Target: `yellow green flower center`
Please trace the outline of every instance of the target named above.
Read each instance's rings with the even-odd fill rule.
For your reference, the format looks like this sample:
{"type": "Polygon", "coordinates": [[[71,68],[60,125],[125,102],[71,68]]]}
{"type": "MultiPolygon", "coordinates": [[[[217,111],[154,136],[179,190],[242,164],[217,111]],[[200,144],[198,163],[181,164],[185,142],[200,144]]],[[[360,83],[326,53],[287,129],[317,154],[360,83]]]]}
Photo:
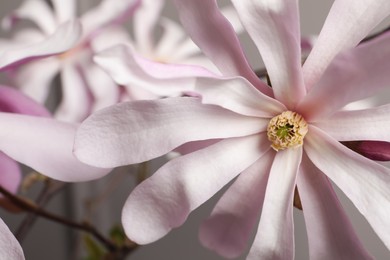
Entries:
{"type": "Polygon", "coordinates": [[[295,112],[290,111],[286,111],[281,114],[272,118],[269,123],[267,128],[267,132],[268,138],[272,144],[272,148],[277,151],[282,150],[289,148],[301,146],[303,144],[303,140],[305,136],[308,131],[308,126],[304,118],[299,114],[295,112]]]}

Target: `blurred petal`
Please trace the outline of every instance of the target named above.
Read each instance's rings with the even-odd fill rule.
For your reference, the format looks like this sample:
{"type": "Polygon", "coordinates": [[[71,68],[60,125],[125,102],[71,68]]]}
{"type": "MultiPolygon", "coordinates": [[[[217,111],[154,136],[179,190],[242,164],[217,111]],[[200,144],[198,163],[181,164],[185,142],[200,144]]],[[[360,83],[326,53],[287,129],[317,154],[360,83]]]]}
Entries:
{"type": "Polygon", "coordinates": [[[65,0],[67,1],[61,0],[51,0],[52,4],[53,4],[56,15],[57,21],[58,23],[62,23],[67,21],[75,17],[76,15],[76,1],[74,0],[65,0]]]}
{"type": "Polygon", "coordinates": [[[0,150],[15,160],[33,168],[37,171],[54,179],[74,182],[91,180],[102,177],[108,173],[110,169],[102,169],[88,166],[78,161],[73,155],[72,151],[75,133],[76,133],[76,125],[59,122],[53,119],[6,113],[0,113],[0,122],[4,127],[0,127],[0,150]]]}
{"type": "Polygon", "coordinates": [[[311,90],[298,107],[304,113],[307,120],[319,118],[320,119],[329,115],[340,109],[349,103],[355,101],[372,96],[387,88],[390,84],[390,74],[388,69],[390,66],[390,59],[387,58],[390,56],[390,33],[387,33],[348,51],[340,54],[332,61],[319,82],[311,90]]]}
{"type": "Polygon", "coordinates": [[[101,167],[111,167],[142,162],[165,154],[182,144],[192,141],[243,136],[257,133],[265,130],[268,124],[267,120],[263,119],[242,116],[217,106],[205,105],[195,98],[181,98],[169,98],[151,101],[138,101],[121,103],[99,111],[93,114],[79,127],[75,142],[75,153],[78,158],[85,163],[101,167]]]}
{"type": "Polygon", "coordinates": [[[289,149],[277,152],[273,163],[271,169],[268,181],[261,217],[256,236],[251,249],[247,258],[249,260],[267,259],[278,260],[286,260],[294,258],[294,237],[293,214],[293,199],[294,191],[298,169],[301,162],[302,154],[302,147],[293,149],[289,149]]]}
{"type": "Polygon", "coordinates": [[[195,1],[189,0],[175,0],[175,1],[181,21],[193,40],[202,50],[206,56],[208,56],[225,76],[242,76],[249,80],[252,84],[261,90],[265,94],[271,96],[273,91],[264,83],[260,81],[252,70],[246,59],[237,37],[232,26],[222,14],[219,10],[215,0],[199,0],[195,1]]]}
{"type": "Polygon", "coordinates": [[[16,84],[20,90],[38,102],[44,104],[49,94],[54,78],[59,72],[60,67],[60,63],[57,59],[53,58],[44,59],[33,61],[25,65],[18,69],[17,73],[14,79],[16,84]]]}
{"type": "Polygon", "coordinates": [[[275,153],[271,151],[269,151],[243,172],[240,175],[228,189],[219,201],[208,219],[204,221],[200,229],[200,240],[204,246],[215,251],[222,256],[229,258],[235,258],[242,254],[248,246],[250,238],[261,213],[261,208],[263,204],[268,177],[275,153]]]}
{"type": "Polygon", "coordinates": [[[235,6],[244,26],[256,45],[261,54],[271,81],[273,92],[276,98],[282,102],[292,110],[306,92],[303,82],[301,67],[300,30],[299,19],[298,0],[294,0],[284,1],[280,0],[276,1],[267,0],[263,1],[241,0],[232,0],[235,6]]]}
{"type": "Polygon", "coordinates": [[[390,220],[388,216],[390,215],[390,191],[389,187],[390,179],[390,169],[383,166],[352,151],[327,135],[318,128],[310,125],[309,131],[305,138],[304,148],[308,156],[315,166],[329,177],[348,197],[367,220],[377,234],[388,248],[390,248],[390,234],[388,231],[390,228],[390,220]]]}
{"type": "Polygon", "coordinates": [[[244,32],[244,29],[237,12],[235,8],[231,5],[228,5],[221,8],[221,12],[226,18],[229,21],[233,28],[236,33],[236,34],[240,34],[244,32]]]}
{"type": "Polygon", "coordinates": [[[355,47],[364,37],[390,13],[390,1],[386,0],[336,0],[333,5],[317,40],[309,56],[305,62],[303,68],[304,78],[307,90],[315,85],[321,77],[327,67],[335,56],[342,51],[355,47]]]}
{"type": "Polygon", "coordinates": [[[23,48],[3,51],[4,52],[0,52],[0,69],[3,70],[12,66],[17,66],[30,60],[50,56],[64,52],[70,49],[75,46],[79,39],[81,34],[81,25],[77,20],[73,20],[62,25],[50,36],[41,42],[29,45],[23,48]]]}
{"type": "MultiPolygon", "coordinates": [[[[0,186],[1,186],[7,190],[12,193],[16,193],[19,187],[20,182],[21,180],[21,170],[17,162],[16,162],[5,154],[1,152],[0,153],[0,186]]],[[[0,195],[0,199],[2,197],[1,193],[0,195]]],[[[0,246],[1,248],[1,243],[0,246]]]]}
{"type": "Polygon", "coordinates": [[[14,236],[2,219],[0,217],[0,248],[1,246],[0,255],[0,259],[9,260],[25,260],[22,248],[19,243],[14,236]]]}
{"type": "Polygon", "coordinates": [[[265,117],[269,118],[281,113],[286,110],[285,106],[276,100],[265,95],[253,87],[246,79],[239,77],[227,78],[223,79],[213,78],[197,78],[196,85],[194,91],[202,96],[202,102],[208,104],[213,104],[221,106],[235,112],[248,116],[265,117]]]}
{"type": "Polygon", "coordinates": [[[48,35],[53,33],[56,29],[57,25],[57,22],[49,6],[45,1],[39,0],[24,0],[20,7],[19,7],[10,14],[3,19],[2,24],[3,28],[10,29],[18,20],[22,19],[26,19],[30,20],[36,24],[44,33],[48,35]]]}
{"type": "Polygon", "coordinates": [[[325,175],[314,166],[306,156],[304,156],[297,182],[299,193],[303,208],[305,221],[308,235],[310,259],[314,260],[337,259],[373,259],[370,255],[364,248],[353,229],[353,227],[343,209],[332,187],[330,182],[325,175]]]}
{"type": "Polygon", "coordinates": [[[0,112],[6,112],[31,115],[49,117],[50,113],[44,106],[37,103],[19,91],[13,88],[5,86],[0,86],[0,112]]]}
{"type": "Polygon", "coordinates": [[[115,46],[115,45],[127,43],[131,41],[129,34],[126,29],[126,28],[119,26],[109,26],[99,31],[99,32],[93,39],[90,43],[94,53],[97,53],[111,47],[115,46]]]}
{"type": "Polygon", "coordinates": [[[55,112],[55,117],[60,120],[68,122],[80,122],[86,118],[90,114],[91,108],[91,98],[86,85],[85,80],[81,74],[81,68],[77,67],[77,65],[70,63],[63,63],[61,70],[61,77],[62,97],[61,102],[55,112]]]}
{"type": "Polygon", "coordinates": [[[311,124],[320,128],[335,139],[339,141],[364,140],[369,140],[390,141],[390,104],[374,108],[362,110],[345,111],[341,111],[324,120],[320,120],[311,124]]]}
{"type": "Polygon", "coordinates": [[[201,205],[237,175],[253,163],[263,154],[270,149],[268,141],[265,134],[227,139],[209,147],[187,155],[171,160],[149,178],[136,187],[127,200],[123,209],[122,220],[125,231],[128,237],[137,243],[144,244],[153,242],[167,234],[170,230],[183,224],[191,211],[201,205]]]}

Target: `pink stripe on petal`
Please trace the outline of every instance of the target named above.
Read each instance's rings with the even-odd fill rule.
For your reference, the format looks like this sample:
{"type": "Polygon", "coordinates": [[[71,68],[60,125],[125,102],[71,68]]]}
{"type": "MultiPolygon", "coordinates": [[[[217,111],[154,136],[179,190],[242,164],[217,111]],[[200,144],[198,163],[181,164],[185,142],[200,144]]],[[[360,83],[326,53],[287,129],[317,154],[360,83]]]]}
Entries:
{"type": "Polygon", "coordinates": [[[0,248],[1,246],[0,255],[0,259],[19,260],[24,260],[25,258],[23,252],[23,250],[19,243],[14,236],[2,219],[0,217],[0,248]]]}
{"type": "Polygon", "coordinates": [[[302,156],[302,148],[300,147],[277,152],[273,163],[271,169],[268,181],[261,217],[256,236],[248,256],[247,260],[269,259],[276,260],[289,260],[294,258],[294,237],[293,214],[293,198],[297,175],[302,156]]]}
{"type": "Polygon", "coordinates": [[[142,244],[150,243],[166,235],[170,230],[183,224],[191,211],[201,205],[237,175],[248,167],[270,148],[265,134],[235,138],[227,139],[209,147],[187,155],[171,160],[149,178],[136,187],[127,200],[123,209],[122,220],[125,231],[128,237],[137,243],[142,244]]]}
{"type": "Polygon", "coordinates": [[[297,183],[302,204],[307,229],[309,245],[310,259],[316,260],[325,259],[373,259],[363,246],[353,229],[353,227],[342,207],[332,187],[330,182],[324,174],[314,166],[305,155],[303,158],[297,183]]]}
{"type": "Polygon", "coordinates": [[[348,197],[367,220],[373,229],[382,240],[387,247],[390,248],[390,220],[388,216],[390,215],[390,191],[389,187],[390,179],[390,169],[383,166],[352,151],[330,137],[318,128],[314,126],[310,126],[309,131],[305,138],[304,148],[309,158],[317,168],[327,175],[348,197]]]}
{"type": "Polygon", "coordinates": [[[221,198],[213,210],[210,217],[204,221],[200,229],[200,239],[203,245],[225,257],[230,258],[235,258],[242,254],[248,246],[253,231],[261,213],[261,208],[263,204],[268,177],[275,153],[273,151],[269,151],[243,172],[239,176],[221,198]]]}
{"type": "Polygon", "coordinates": [[[181,98],[169,98],[151,101],[138,101],[122,103],[96,112],[83,122],[79,128],[75,143],[75,154],[82,162],[101,167],[113,167],[145,161],[165,154],[185,143],[192,141],[233,137],[249,135],[264,131],[269,123],[264,119],[242,116],[217,106],[201,104],[197,98],[181,98]]]}

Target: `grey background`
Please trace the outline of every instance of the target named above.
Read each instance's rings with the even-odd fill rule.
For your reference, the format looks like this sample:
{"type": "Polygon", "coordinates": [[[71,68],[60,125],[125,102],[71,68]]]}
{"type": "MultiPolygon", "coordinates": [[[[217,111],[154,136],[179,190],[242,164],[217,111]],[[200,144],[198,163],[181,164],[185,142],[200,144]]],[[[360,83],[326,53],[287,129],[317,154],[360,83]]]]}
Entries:
{"type": "MultiPolygon", "coordinates": [[[[119,169],[114,173],[98,181],[86,183],[69,185],[64,192],[49,203],[48,210],[76,220],[81,220],[85,215],[85,201],[94,194],[100,194],[108,187],[116,187],[109,198],[103,197],[102,206],[92,213],[91,218],[102,232],[108,232],[112,223],[120,223],[120,214],[123,203],[134,185],[134,179],[131,174],[136,170],[131,167],[119,169]]],[[[173,231],[162,240],[140,248],[127,259],[134,260],[152,260],[156,259],[169,260],[179,260],[183,259],[196,260],[215,260],[223,258],[201,247],[198,241],[198,227],[200,223],[210,212],[217,199],[223,193],[219,192],[214,198],[191,214],[187,222],[180,228],[173,231]]],[[[23,243],[26,259],[51,259],[62,260],[73,259],[80,241],[79,232],[74,232],[60,225],[40,218],[23,243]]],[[[378,259],[390,259],[390,253],[369,226],[365,220],[345,197],[342,193],[337,191],[361,239],[371,253],[378,259]]],[[[301,8],[301,29],[303,35],[310,35],[318,33],[333,1],[329,0],[301,0],[300,4],[301,8]]],[[[301,211],[295,210],[294,214],[295,220],[296,259],[308,259],[308,249],[303,217],[301,211]]],[[[250,61],[255,69],[262,65],[254,45],[244,34],[241,38],[250,61]]],[[[6,222],[10,226],[11,230],[15,230],[23,218],[24,214],[13,215],[0,209],[0,215],[6,222]]],[[[0,5],[0,18],[20,4],[21,0],[1,0],[0,5]]],[[[84,10],[99,1],[91,0],[79,0],[80,9],[84,10]]],[[[170,4],[164,12],[167,16],[177,17],[170,4]]],[[[162,163],[161,159],[154,164],[150,170],[154,171],[162,163]]],[[[40,187],[39,185],[30,192],[30,196],[35,196],[40,187]]],[[[10,33],[1,32],[2,38],[10,33]]],[[[244,255],[237,259],[245,259],[244,255]]],[[[390,21],[381,24],[382,27],[390,21]]],[[[225,0],[220,3],[225,4],[225,0]]]]}

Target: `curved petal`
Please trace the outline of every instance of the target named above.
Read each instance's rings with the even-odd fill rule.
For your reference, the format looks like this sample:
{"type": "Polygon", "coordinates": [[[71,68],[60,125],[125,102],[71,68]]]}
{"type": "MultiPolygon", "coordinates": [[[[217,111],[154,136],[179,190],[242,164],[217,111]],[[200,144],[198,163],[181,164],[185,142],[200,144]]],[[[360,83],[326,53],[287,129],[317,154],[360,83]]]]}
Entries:
{"type": "Polygon", "coordinates": [[[320,128],[335,139],[339,141],[366,140],[390,141],[390,104],[387,105],[369,109],[348,111],[341,111],[324,120],[320,120],[311,124],[320,128]]]}
{"type": "Polygon", "coordinates": [[[262,57],[271,81],[273,92],[276,98],[282,102],[292,110],[306,92],[303,80],[301,69],[300,26],[299,21],[298,0],[291,0],[287,1],[281,0],[274,1],[268,0],[261,1],[245,0],[232,0],[235,6],[243,24],[249,34],[254,41],[262,57]]]}
{"type": "Polygon", "coordinates": [[[237,257],[243,253],[249,244],[250,239],[256,224],[260,216],[265,194],[266,186],[269,173],[275,153],[273,151],[269,151],[243,172],[240,175],[228,189],[219,201],[213,210],[210,217],[204,221],[200,229],[200,240],[204,246],[215,251],[222,256],[229,258],[233,258],[237,257]]]}
{"type": "Polygon", "coordinates": [[[335,259],[343,259],[347,260],[352,259],[373,259],[363,246],[353,229],[352,225],[344,211],[327,177],[312,164],[308,158],[304,156],[298,176],[297,184],[299,191],[300,198],[302,203],[308,236],[309,245],[310,259],[314,260],[335,259]]]}
{"type": "Polygon", "coordinates": [[[128,237],[139,244],[151,243],[164,236],[172,229],[183,224],[191,211],[195,209],[211,197],[238,174],[253,163],[270,148],[265,134],[235,138],[227,139],[209,147],[187,155],[171,160],[149,178],[134,189],[125,203],[122,214],[122,220],[125,231],[128,237]]]}
{"type": "Polygon", "coordinates": [[[210,77],[214,77],[214,74],[201,67],[188,65],[170,64],[164,64],[147,60],[141,57],[131,50],[130,46],[120,45],[99,53],[94,59],[96,63],[102,67],[118,84],[125,85],[129,84],[139,86],[160,96],[176,96],[188,91],[193,91],[195,81],[195,77],[205,76],[210,77]]]}
{"type": "Polygon", "coordinates": [[[0,111],[3,112],[17,113],[31,115],[39,116],[50,117],[50,113],[44,106],[37,103],[30,98],[26,96],[19,91],[13,88],[5,86],[0,86],[0,111]]]}
{"type": "Polygon", "coordinates": [[[126,102],[96,112],[80,125],[75,142],[75,154],[82,162],[101,167],[110,167],[137,163],[158,157],[187,142],[201,140],[242,136],[258,133],[265,130],[268,124],[267,120],[242,116],[217,106],[205,105],[195,98],[184,98],[168,98],[159,100],[126,102]]]}
{"type": "Polygon", "coordinates": [[[117,45],[126,43],[130,43],[132,41],[129,34],[126,29],[122,26],[111,26],[100,30],[98,34],[94,36],[94,37],[90,42],[90,46],[95,54],[104,50],[117,45]]]}
{"type": "Polygon", "coordinates": [[[64,52],[70,49],[76,45],[79,40],[81,33],[81,24],[76,20],[72,20],[72,21],[62,24],[54,33],[44,40],[40,42],[21,48],[3,51],[4,52],[0,52],[0,70],[4,70],[13,66],[17,66],[27,62],[30,60],[54,55],[64,52]]]}
{"type": "Polygon", "coordinates": [[[271,96],[273,91],[264,83],[258,79],[248,63],[241,48],[239,41],[231,25],[219,10],[215,0],[200,0],[196,1],[188,0],[175,0],[179,15],[184,26],[194,41],[202,50],[215,64],[225,76],[242,76],[248,79],[252,84],[258,88],[265,94],[271,96]]]}
{"type": "Polygon", "coordinates": [[[70,63],[64,63],[61,69],[61,77],[62,97],[61,102],[57,108],[55,112],[55,117],[60,120],[68,122],[80,122],[86,118],[90,113],[92,104],[91,98],[82,74],[81,68],[74,64],[70,63]]]}
{"type": "Polygon", "coordinates": [[[221,106],[237,113],[249,116],[263,117],[267,117],[269,118],[281,113],[286,110],[285,106],[276,100],[265,95],[253,87],[246,79],[239,77],[233,78],[198,78],[194,89],[195,93],[199,93],[202,98],[202,102],[208,104],[212,104],[221,106]]]}
{"type": "Polygon", "coordinates": [[[386,246],[390,249],[390,234],[388,231],[390,228],[390,222],[388,217],[390,213],[390,191],[389,187],[390,179],[390,169],[383,166],[352,151],[327,135],[318,128],[310,125],[309,131],[305,138],[304,148],[308,156],[315,166],[328,176],[348,197],[367,220],[386,246]]]}
{"type": "Polygon", "coordinates": [[[17,21],[21,19],[27,19],[32,21],[47,35],[51,34],[55,31],[57,26],[57,22],[49,6],[45,1],[37,0],[25,0],[19,7],[10,14],[3,19],[2,24],[3,28],[8,29],[14,26],[17,21]]]}
{"type": "MultiPolygon", "coordinates": [[[[4,187],[7,190],[12,193],[16,193],[19,187],[19,185],[21,181],[22,173],[20,168],[17,162],[16,162],[5,154],[1,152],[0,153],[0,186],[4,187]]],[[[0,199],[2,197],[1,193],[0,195],[0,199]]],[[[1,243],[0,246],[1,248],[1,243]]]]}
{"type": "Polygon", "coordinates": [[[390,73],[387,71],[390,66],[390,61],[388,58],[390,55],[390,33],[386,33],[351,50],[341,53],[333,60],[325,71],[323,76],[318,83],[309,92],[300,105],[298,109],[302,111],[307,119],[316,120],[328,116],[351,102],[372,96],[387,88],[390,84],[390,73]]]}
{"type": "Polygon", "coordinates": [[[2,219],[0,217],[0,246],[2,250],[0,250],[0,259],[25,260],[24,254],[22,248],[19,243],[2,219]]]}
{"type": "Polygon", "coordinates": [[[56,15],[56,19],[58,23],[62,23],[74,18],[76,15],[76,1],[74,0],[65,0],[67,1],[61,0],[51,0],[52,4],[53,4],[56,15]]]}
{"type": "Polygon", "coordinates": [[[0,122],[4,127],[0,127],[0,150],[15,160],[31,167],[43,174],[55,179],[74,182],[91,180],[102,177],[108,173],[110,169],[102,169],[88,166],[78,161],[73,155],[72,151],[75,133],[76,133],[76,125],[63,123],[50,118],[46,118],[6,113],[0,113],[0,122]]]}
{"type": "Polygon", "coordinates": [[[60,63],[57,59],[53,58],[49,58],[45,59],[33,61],[25,65],[18,69],[17,73],[14,79],[16,84],[21,91],[35,100],[43,105],[49,94],[51,85],[53,81],[55,76],[59,73],[60,67],[60,63]]]}
{"type": "Polygon", "coordinates": [[[237,12],[235,8],[231,5],[228,5],[221,8],[221,12],[226,18],[232,26],[234,30],[238,35],[244,32],[245,31],[239,17],[237,12]]]}
{"type": "Polygon", "coordinates": [[[303,67],[303,71],[306,88],[309,89],[315,85],[321,77],[327,67],[335,56],[339,53],[350,48],[354,47],[378,24],[390,13],[390,2],[387,0],[336,0],[333,5],[317,40],[309,56],[305,62],[303,67]]]}
{"type": "Polygon", "coordinates": [[[260,221],[254,242],[247,258],[249,260],[267,259],[271,260],[289,260],[294,258],[294,230],[293,221],[293,199],[297,173],[302,157],[302,146],[294,149],[289,149],[277,152],[273,163],[271,169],[266,190],[260,221]]]}

